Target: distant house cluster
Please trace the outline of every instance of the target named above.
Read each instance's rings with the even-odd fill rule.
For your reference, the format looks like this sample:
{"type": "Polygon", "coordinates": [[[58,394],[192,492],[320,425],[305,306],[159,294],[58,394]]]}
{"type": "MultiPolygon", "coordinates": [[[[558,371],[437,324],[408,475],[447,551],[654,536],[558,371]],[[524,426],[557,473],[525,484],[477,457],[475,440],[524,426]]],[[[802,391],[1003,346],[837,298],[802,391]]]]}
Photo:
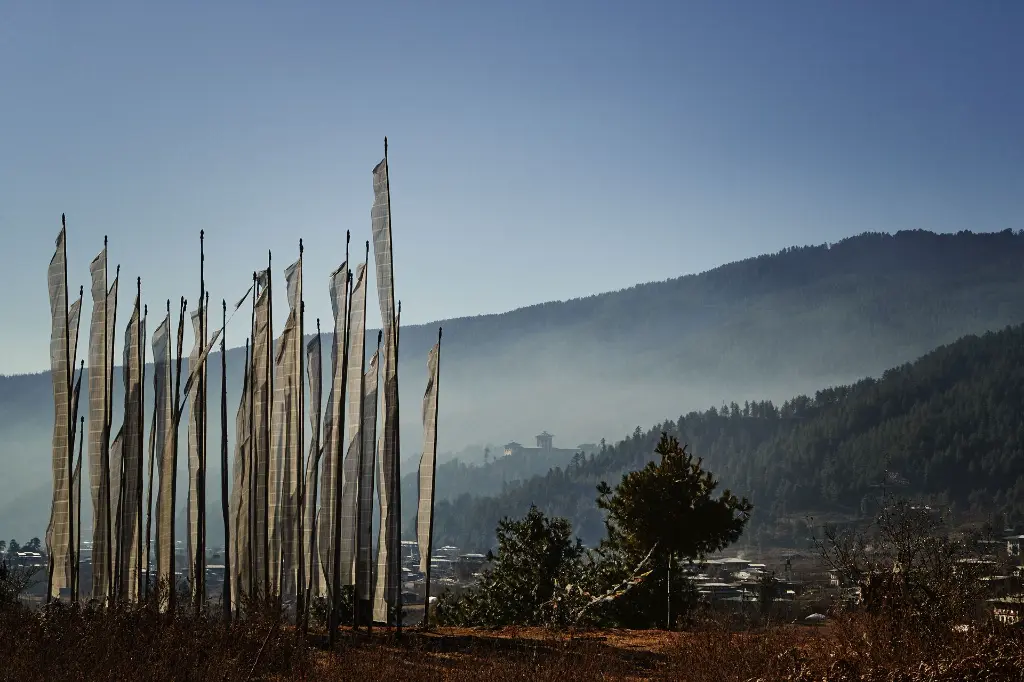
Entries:
{"type": "MultiPolygon", "coordinates": [[[[684,572],[689,575],[700,599],[710,604],[744,604],[758,601],[761,589],[761,583],[768,571],[766,565],[738,557],[720,557],[683,567],[684,572]]],[[[791,579],[788,573],[776,579],[779,591],[775,597],[776,601],[794,600],[804,589],[804,582],[791,579]]]]}
{"type": "MultiPolygon", "coordinates": [[[[457,590],[475,584],[487,564],[486,555],[477,553],[464,553],[457,547],[447,545],[432,551],[430,561],[431,571],[432,595],[436,597],[446,590],[457,590]]],[[[420,556],[417,541],[402,541],[402,579],[403,603],[409,605],[422,604],[425,596],[425,576],[419,569],[420,556]]]]}

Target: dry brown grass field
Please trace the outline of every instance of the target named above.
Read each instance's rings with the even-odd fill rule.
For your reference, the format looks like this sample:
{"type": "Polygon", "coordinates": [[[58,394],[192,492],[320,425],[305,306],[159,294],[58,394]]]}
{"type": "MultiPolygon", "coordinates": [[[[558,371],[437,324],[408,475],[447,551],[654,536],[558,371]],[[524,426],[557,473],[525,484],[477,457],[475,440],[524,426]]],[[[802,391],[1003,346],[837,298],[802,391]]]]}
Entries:
{"type": "Polygon", "coordinates": [[[608,630],[558,631],[539,628],[470,629],[440,628],[426,632],[408,627],[400,638],[385,629],[370,634],[343,630],[334,648],[329,650],[322,632],[312,632],[304,645],[298,641],[296,629],[259,617],[228,628],[216,620],[182,615],[172,619],[144,609],[84,610],[61,608],[42,613],[20,608],[0,608],[0,679],[7,680],[432,680],[558,680],[810,680],[1024,680],[1024,635],[1015,628],[984,628],[953,635],[941,642],[917,642],[904,636],[898,647],[884,625],[864,616],[839,617],[824,627],[778,625],[736,632],[721,623],[709,622],[684,632],[608,630]]]}

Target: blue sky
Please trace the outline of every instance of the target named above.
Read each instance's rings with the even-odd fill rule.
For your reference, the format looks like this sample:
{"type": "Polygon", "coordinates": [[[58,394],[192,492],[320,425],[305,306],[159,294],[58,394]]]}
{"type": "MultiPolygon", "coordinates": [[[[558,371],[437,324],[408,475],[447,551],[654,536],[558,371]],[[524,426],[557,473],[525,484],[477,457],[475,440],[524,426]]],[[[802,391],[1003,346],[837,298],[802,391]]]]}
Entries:
{"type": "MultiPolygon", "coordinates": [[[[327,276],[344,258],[344,230],[351,229],[358,254],[369,235],[372,166],[381,158],[383,135],[389,136],[397,291],[406,323],[513,309],[530,303],[584,295],[692,272],[790,245],[832,241],[867,230],[931,229],[939,231],[1020,229],[1024,200],[1024,3],[941,1],[534,2],[94,2],[14,1],[0,3],[0,280],[9,294],[0,298],[0,374],[46,369],[49,328],[45,275],[62,211],[69,216],[70,285],[87,284],[88,264],[109,234],[111,266],[120,262],[127,292],[142,275],[145,301],[160,311],[166,298],[198,295],[198,233],[207,230],[208,285],[215,300],[238,297],[272,248],[277,278],[305,239],[307,320],[329,316],[327,276]]],[[[233,345],[245,338],[242,323],[228,335],[233,345]]],[[[124,294],[119,314],[126,322],[130,300],[124,294]]]]}

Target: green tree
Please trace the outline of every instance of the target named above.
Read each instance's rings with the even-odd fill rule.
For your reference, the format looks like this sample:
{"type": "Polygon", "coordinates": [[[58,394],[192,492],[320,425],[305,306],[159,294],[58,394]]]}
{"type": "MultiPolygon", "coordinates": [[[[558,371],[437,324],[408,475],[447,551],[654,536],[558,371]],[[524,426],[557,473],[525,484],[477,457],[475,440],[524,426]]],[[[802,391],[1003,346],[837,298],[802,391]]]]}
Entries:
{"type": "Polygon", "coordinates": [[[498,549],[496,554],[489,551],[487,559],[493,564],[483,574],[478,585],[457,597],[449,593],[442,595],[437,610],[439,623],[496,626],[515,624],[525,625],[566,624],[569,611],[566,605],[559,603],[565,592],[565,586],[579,582],[582,574],[585,551],[579,540],[572,537],[572,528],[567,520],[560,518],[550,519],[532,505],[527,515],[521,520],[502,519],[497,529],[498,549]]]}
{"type": "Polygon", "coordinates": [[[41,540],[37,537],[32,537],[28,543],[24,546],[23,551],[36,552],[41,552],[41,540]]]}
{"type": "Polygon", "coordinates": [[[711,473],[702,468],[703,460],[694,458],[675,437],[663,433],[655,451],[660,456],[661,462],[649,462],[643,469],[623,475],[621,483],[613,490],[603,480],[598,486],[597,506],[606,512],[607,538],[603,544],[608,548],[621,552],[629,562],[638,560],[653,549],[657,556],[695,560],[720,550],[739,539],[750,517],[752,506],[746,497],[740,498],[727,489],[715,498],[718,482],[711,473]]]}
{"type": "Polygon", "coordinates": [[[693,458],[675,437],[663,433],[655,450],[661,462],[649,462],[643,469],[623,475],[621,483],[613,490],[603,480],[598,486],[598,506],[608,514],[605,521],[607,536],[597,551],[595,591],[603,591],[620,582],[640,565],[647,562],[652,569],[627,593],[604,604],[601,610],[605,624],[636,628],[672,625],[696,603],[695,591],[689,579],[672,566],[680,559],[693,561],[724,548],[739,538],[750,517],[752,505],[746,498],[738,498],[727,489],[715,498],[718,481],[702,467],[702,460],[693,458]]]}

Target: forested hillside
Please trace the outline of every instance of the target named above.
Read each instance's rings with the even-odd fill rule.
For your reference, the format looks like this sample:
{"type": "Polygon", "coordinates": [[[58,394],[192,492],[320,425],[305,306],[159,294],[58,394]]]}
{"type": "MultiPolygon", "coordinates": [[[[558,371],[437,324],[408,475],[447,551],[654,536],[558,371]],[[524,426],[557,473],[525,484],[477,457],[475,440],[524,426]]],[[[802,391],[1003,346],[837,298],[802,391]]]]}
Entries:
{"type": "MultiPolygon", "coordinates": [[[[659,417],[747,396],[778,401],[825,386],[851,382],[913,359],[945,342],[1024,321],[1024,234],[1005,231],[997,234],[867,233],[834,244],[794,248],[718,267],[707,272],[570,301],[545,303],[505,313],[403,327],[400,367],[403,461],[416,460],[422,439],[419,409],[426,378],[426,352],[436,339],[438,323],[444,326],[439,433],[439,451],[456,452],[471,443],[525,442],[544,428],[557,435],[556,447],[610,439],[659,417]]],[[[11,536],[41,535],[48,520],[51,478],[52,389],[48,373],[0,378],[0,525],[11,536]]],[[[228,352],[229,434],[232,440],[244,350],[228,352]]],[[[114,432],[120,426],[121,372],[114,376],[114,432]]],[[[50,329],[19,330],[46,345],[50,329]]],[[[219,452],[219,428],[209,429],[211,449],[219,452]]],[[[480,490],[499,491],[502,481],[487,480],[480,490]]],[[[210,480],[219,481],[218,461],[211,461],[210,480]]],[[[309,284],[307,295],[327,295],[309,284]]],[[[329,365],[329,339],[325,339],[324,361],[329,365]]],[[[85,504],[84,523],[89,525],[92,511],[85,504]]],[[[672,258],[672,254],[652,252],[652,258],[672,258]]]]}
{"type": "Polygon", "coordinates": [[[762,542],[791,541],[807,515],[856,517],[870,512],[882,484],[910,496],[951,506],[954,513],[1006,511],[1011,521],[1024,519],[1024,325],[994,333],[967,337],[875,378],[796,397],[777,406],[770,401],[735,403],[688,414],[633,435],[592,457],[509,487],[501,495],[486,497],[465,494],[454,501],[439,503],[435,526],[440,542],[481,549],[491,546],[496,522],[503,516],[522,516],[533,503],[548,515],[568,516],[585,542],[596,542],[603,534],[602,517],[594,503],[598,481],[617,482],[622,474],[649,462],[661,432],[666,431],[689,445],[728,489],[750,497],[755,506],[751,529],[762,542]]]}
{"type": "MultiPolygon", "coordinates": [[[[564,467],[584,454],[570,450],[557,450],[549,453],[534,451],[528,454],[518,453],[505,457],[500,450],[493,460],[477,462],[469,462],[456,458],[437,464],[436,471],[435,501],[453,499],[467,492],[482,496],[498,494],[514,483],[544,474],[553,467],[564,467]]],[[[418,492],[418,458],[403,464],[402,499],[414,500],[418,492]]],[[[414,535],[416,506],[408,503],[403,509],[405,532],[410,536],[414,535]]]]}

